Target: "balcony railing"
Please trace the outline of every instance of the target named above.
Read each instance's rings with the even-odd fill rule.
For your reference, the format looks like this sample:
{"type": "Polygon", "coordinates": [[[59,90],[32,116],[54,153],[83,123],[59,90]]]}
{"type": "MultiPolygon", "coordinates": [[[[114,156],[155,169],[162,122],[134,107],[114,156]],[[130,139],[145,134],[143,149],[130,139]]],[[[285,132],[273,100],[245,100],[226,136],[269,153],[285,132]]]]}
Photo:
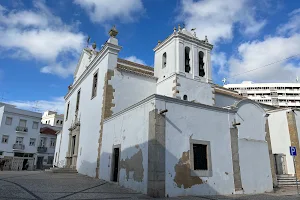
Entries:
{"type": "Polygon", "coordinates": [[[16,128],[16,132],[23,132],[27,133],[28,132],[28,128],[26,127],[17,126],[16,128]]]}
{"type": "Polygon", "coordinates": [[[17,144],[13,144],[13,150],[24,150],[25,149],[25,145],[23,144],[19,144],[15,143],[17,144]]]}
{"type": "Polygon", "coordinates": [[[37,147],[37,152],[39,153],[43,153],[47,152],[47,147],[44,147],[40,146],[42,147],[37,147]]]}

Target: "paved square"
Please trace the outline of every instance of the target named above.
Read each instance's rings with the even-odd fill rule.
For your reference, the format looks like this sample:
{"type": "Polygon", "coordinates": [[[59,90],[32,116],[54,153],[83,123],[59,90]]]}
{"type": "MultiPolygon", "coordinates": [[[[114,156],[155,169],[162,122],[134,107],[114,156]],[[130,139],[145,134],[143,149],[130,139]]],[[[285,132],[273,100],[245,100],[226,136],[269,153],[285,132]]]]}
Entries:
{"type": "MultiPolygon", "coordinates": [[[[69,174],[53,173],[38,171],[22,171],[18,172],[12,171],[0,171],[0,200],[35,200],[33,199],[41,200],[80,199],[92,200],[101,199],[152,199],[147,196],[105,181],[77,174],[69,174]]],[[[225,199],[246,200],[251,199],[260,200],[281,200],[300,199],[300,196],[296,196],[296,188],[285,188],[272,193],[257,195],[219,196],[187,197],[173,198],[165,198],[168,199],[184,199],[207,200],[225,199]]]]}

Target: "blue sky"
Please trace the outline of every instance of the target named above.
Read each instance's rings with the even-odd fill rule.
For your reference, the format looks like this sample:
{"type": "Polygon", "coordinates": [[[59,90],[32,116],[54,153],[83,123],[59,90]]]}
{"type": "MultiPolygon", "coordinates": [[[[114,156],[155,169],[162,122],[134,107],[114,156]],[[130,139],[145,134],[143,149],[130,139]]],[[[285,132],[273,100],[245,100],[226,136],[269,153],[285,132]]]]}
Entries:
{"type": "Polygon", "coordinates": [[[300,1],[266,0],[257,1],[245,0],[131,0],[37,0],[33,1],[9,0],[1,0],[0,5],[0,101],[12,103],[22,108],[33,110],[42,111],[49,109],[62,112],[64,102],[63,97],[67,91],[67,87],[72,81],[72,75],[88,35],[91,37],[91,42],[96,42],[99,47],[108,39],[108,30],[115,24],[119,32],[119,43],[123,48],[120,53],[120,57],[152,66],[154,62],[154,55],[153,50],[158,40],[162,40],[172,33],[174,27],[184,23],[188,29],[196,28],[197,36],[202,40],[206,34],[210,42],[215,46],[212,53],[213,75],[214,82],[220,84],[224,77],[231,83],[247,80],[258,82],[293,82],[300,73],[300,1]],[[281,60],[273,65],[250,72],[245,72],[281,60]],[[282,59],[295,56],[286,60],[282,59]]]}

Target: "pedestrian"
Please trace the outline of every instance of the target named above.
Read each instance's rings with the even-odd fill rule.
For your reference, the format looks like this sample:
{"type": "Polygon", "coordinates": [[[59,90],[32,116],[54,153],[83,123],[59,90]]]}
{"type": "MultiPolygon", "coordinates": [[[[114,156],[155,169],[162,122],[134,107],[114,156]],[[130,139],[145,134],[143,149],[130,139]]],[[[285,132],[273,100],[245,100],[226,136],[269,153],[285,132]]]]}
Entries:
{"type": "Polygon", "coordinates": [[[0,163],[0,169],[2,172],[5,164],[5,160],[1,160],[0,163]]]}
{"type": "Polygon", "coordinates": [[[25,170],[28,170],[29,165],[28,161],[25,165],[25,170]]]}

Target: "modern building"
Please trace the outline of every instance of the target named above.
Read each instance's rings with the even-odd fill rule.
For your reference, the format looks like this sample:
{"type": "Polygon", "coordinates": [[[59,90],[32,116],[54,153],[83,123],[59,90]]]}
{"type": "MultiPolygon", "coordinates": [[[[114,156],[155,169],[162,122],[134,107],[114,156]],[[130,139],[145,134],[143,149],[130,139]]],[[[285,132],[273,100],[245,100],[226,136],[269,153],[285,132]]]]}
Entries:
{"type": "Polygon", "coordinates": [[[273,190],[273,183],[276,178],[274,171],[274,162],[269,135],[266,131],[267,123],[267,113],[259,103],[246,99],[238,99],[237,103],[231,94],[241,97],[235,92],[213,84],[211,77],[211,58],[210,53],[213,47],[206,38],[200,41],[196,34],[178,26],[164,41],[158,43],[154,50],[154,68],[135,63],[119,58],[121,48],[116,37],[118,33],[114,26],[110,31],[110,37],[100,50],[96,51],[96,44],[83,50],[74,74],[74,81],[65,96],[65,122],[56,146],[55,163],[60,167],[76,169],[79,173],[117,183],[121,185],[154,197],[168,197],[190,195],[234,194],[239,193],[261,193],[273,190]]]}
{"type": "Polygon", "coordinates": [[[19,109],[12,105],[0,103],[0,135],[1,139],[0,148],[0,156],[6,160],[4,168],[6,170],[23,170],[28,162],[28,170],[33,170],[35,167],[35,162],[37,149],[37,145],[39,138],[42,114],[25,110],[19,109]]]}
{"type": "Polygon", "coordinates": [[[261,103],[279,107],[293,107],[300,108],[300,83],[254,83],[250,81],[244,81],[240,84],[227,84],[223,87],[239,92],[238,93],[242,96],[261,103]]]}
{"type": "Polygon", "coordinates": [[[58,127],[62,128],[63,124],[63,120],[64,118],[63,114],[58,114],[57,112],[51,111],[47,111],[43,113],[42,120],[42,124],[46,124],[51,126],[58,127]]]}

